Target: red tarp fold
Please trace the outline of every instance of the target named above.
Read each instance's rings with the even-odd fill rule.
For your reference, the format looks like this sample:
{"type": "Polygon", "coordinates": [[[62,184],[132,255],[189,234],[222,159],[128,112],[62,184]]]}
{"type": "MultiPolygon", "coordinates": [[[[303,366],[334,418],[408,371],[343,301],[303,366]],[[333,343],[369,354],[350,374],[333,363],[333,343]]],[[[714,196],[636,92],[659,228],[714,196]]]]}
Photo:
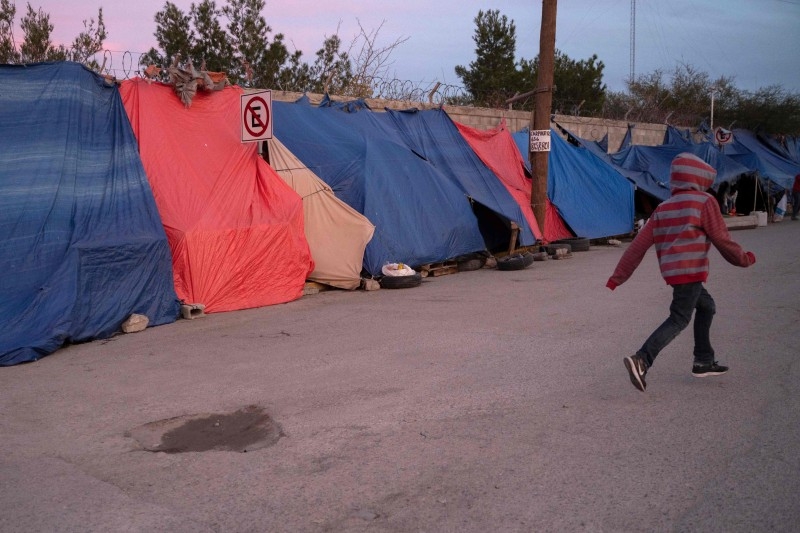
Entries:
{"type": "Polygon", "coordinates": [[[514,141],[503,120],[497,127],[489,130],[479,130],[456,122],[459,131],[485,165],[491,169],[518,203],[536,237],[548,243],[560,239],[574,237],[565,225],[557,211],[548,199],[546,205],[544,236],[538,225],[531,207],[531,181],[525,171],[525,164],[514,141]]]}
{"type": "Polygon", "coordinates": [[[176,293],[183,302],[204,304],[206,312],[230,311],[287,302],[301,297],[306,278],[315,266],[304,234],[302,200],[257,153],[257,143],[241,143],[239,113],[242,88],[230,86],[221,91],[199,92],[186,108],[170,86],[137,78],[122,83],[120,90],[126,110],[139,143],[140,154],[171,246],[176,293]]]}

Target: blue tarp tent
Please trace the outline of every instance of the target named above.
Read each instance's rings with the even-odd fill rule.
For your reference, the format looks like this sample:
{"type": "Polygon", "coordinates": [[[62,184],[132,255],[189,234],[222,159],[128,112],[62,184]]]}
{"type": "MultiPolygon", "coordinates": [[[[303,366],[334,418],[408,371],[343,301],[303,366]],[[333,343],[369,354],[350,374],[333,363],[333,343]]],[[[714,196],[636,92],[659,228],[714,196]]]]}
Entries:
{"type": "Polygon", "coordinates": [[[762,134],[756,134],[755,136],[761,143],[781,157],[789,160],[794,163],[800,165],[800,145],[797,137],[789,135],[783,135],[779,136],[762,134]]]}
{"type": "MultiPolygon", "coordinates": [[[[519,227],[519,241],[521,246],[532,246],[541,235],[536,236],[517,202],[494,173],[485,165],[462,135],[447,113],[442,109],[397,111],[388,110],[380,115],[383,120],[389,119],[400,132],[407,144],[414,152],[437,168],[458,187],[466,195],[500,217],[503,222],[514,221],[519,227]]],[[[503,244],[507,244],[508,239],[503,236],[503,244]]],[[[484,231],[485,238],[490,238],[484,231]]]]}
{"type": "Polygon", "coordinates": [[[670,197],[669,180],[671,163],[675,156],[683,152],[693,153],[715,168],[717,172],[717,177],[714,183],[714,188],[723,182],[731,182],[752,171],[749,166],[727,156],[709,142],[696,143],[688,138],[688,132],[682,132],[669,125],[664,136],[665,144],[658,146],[629,145],[614,154],[605,154],[597,143],[581,139],[564,130],[566,134],[595,154],[636,185],[639,189],[661,201],[670,197]]]}
{"type": "Polygon", "coordinates": [[[431,164],[411,151],[395,129],[388,129],[386,120],[379,120],[379,115],[358,104],[311,106],[306,98],[295,103],[273,102],[274,135],[301,161],[332,188],[337,197],[367,217],[375,226],[375,232],[365,251],[364,267],[372,275],[379,276],[383,265],[389,262],[402,262],[414,266],[443,261],[467,254],[485,250],[485,245],[469,200],[459,188],[431,164]]]}
{"type": "Polygon", "coordinates": [[[632,145],[632,130],[635,126],[635,124],[628,124],[625,136],[621,142],[619,149],[616,151],[620,151],[632,145]]]}
{"type": "Polygon", "coordinates": [[[572,145],[553,132],[551,134],[551,150],[548,160],[548,195],[567,224],[572,228],[576,235],[591,238],[599,238],[628,233],[633,230],[634,212],[633,185],[617,172],[589,151],[572,145]]]}
{"type": "Polygon", "coordinates": [[[767,178],[781,189],[792,188],[794,176],[800,173],[800,164],[794,162],[790,159],[782,156],[762,143],[755,134],[747,130],[737,129],[734,133],[732,142],[722,147],[723,153],[754,171],[758,171],[761,176],[767,178]]]}
{"type": "Polygon", "coordinates": [[[651,174],[656,181],[668,187],[671,163],[675,156],[683,152],[689,152],[699,157],[716,169],[717,175],[714,184],[714,188],[723,182],[732,182],[742,175],[749,173],[750,169],[738,162],[724,155],[710,143],[690,144],[680,142],[672,145],[650,146],[633,145],[609,156],[611,162],[616,166],[629,171],[644,172],[651,174]]]}
{"type": "Polygon", "coordinates": [[[667,128],[665,132],[664,139],[662,144],[667,145],[679,145],[688,146],[694,143],[691,137],[691,132],[687,129],[682,131],[671,125],[667,125],[667,128]]]}
{"type": "MultiPolygon", "coordinates": [[[[670,197],[670,191],[667,184],[661,182],[647,170],[636,170],[623,168],[615,164],[610,155],[606,153],[607,143],[586,140],[578,137],[560,126],[559,127],[573,144],[577,144],[585,148],[617,172],[626,178],[640,190],[661,201],[670,197]]],[[[630,132],[630,126],[627,131],[630,132]]]]}
{"type": "Polygon", "coordinates": [[[783,140],[785,144],[785,151],[789,159],[794,162],[800,164],[800,137],[794,136],[786,136],[783,140]]]}
{"type": "Polygon", "coordinates": [[[600,141],[594,141],[594,143],[601,152],[605,155],[608,151],[608,133],[606,133],[601,139],[600,141]]]}
{"type": "MultiPolygon", "coordinates": [[[[630,233],[633,229],[634,214],[633,185],[607,164],[587,149],[573,145],[561,138],[555,130],[551,130],[551,149],[548,159],[548,197],[563,219],[578,237],[599,238],[630,233]]],[[[529,134],[526,128],[512,135],[522,155],[527,155],[529,134]]]]}
{"type": "Polygon", "coordinates": [[[77,342],[112,336],[132,313],[147,315],[151,326],[175,321],[180,308],[174,291],[169,245],[139,156],[136,142],[116,86],[77,63],[62,62],[0,67],[0,263],[0,363],[5,366],[34,360],[53,352],[67,342],[77,342]]]}

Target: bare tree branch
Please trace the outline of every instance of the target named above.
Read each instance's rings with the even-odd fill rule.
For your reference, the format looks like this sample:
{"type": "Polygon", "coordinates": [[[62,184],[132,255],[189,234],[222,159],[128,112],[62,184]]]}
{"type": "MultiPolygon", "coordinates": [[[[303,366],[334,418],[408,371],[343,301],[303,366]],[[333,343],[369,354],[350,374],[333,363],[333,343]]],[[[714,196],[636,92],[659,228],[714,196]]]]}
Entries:
{"type": "Polygon", "coordinates": [[[375,30],[366,31],[359,19],[356,19],[359,26],[359,34],[354,37],[348,49],[348,55],[353,59],[353,79],[351,83],[351,91],[354,96],[368,97],[373,95],[372,80],[388,77],[388,70],[393,63],[390,56],[396,48],[407,41],[410,37],[400,37],[388,45],[379,48],[377,44],[379,34],[385,23],[385,19],[375,30]],[[354,55],[353,50],[359,50],[354,55]]]}

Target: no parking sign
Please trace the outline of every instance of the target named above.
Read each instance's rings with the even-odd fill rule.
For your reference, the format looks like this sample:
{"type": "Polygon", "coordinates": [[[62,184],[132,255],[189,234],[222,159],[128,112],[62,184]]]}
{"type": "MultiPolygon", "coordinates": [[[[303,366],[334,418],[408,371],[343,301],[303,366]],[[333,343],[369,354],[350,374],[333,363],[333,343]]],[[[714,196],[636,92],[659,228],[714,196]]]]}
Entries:
{"type": "Polygon", "coordinates": [[[714,132],[715,139],[718,144],[723,145],[732,142],[733,138],[733,132],[720,127],[717,127],[714,132]]]}
{"type": "Polygon", "coordinates": [[[255,92],[241,95],[241,142],[255,142],[273,138],[272,118],[271,93],[270,89],[265,91],[255,92]]]}

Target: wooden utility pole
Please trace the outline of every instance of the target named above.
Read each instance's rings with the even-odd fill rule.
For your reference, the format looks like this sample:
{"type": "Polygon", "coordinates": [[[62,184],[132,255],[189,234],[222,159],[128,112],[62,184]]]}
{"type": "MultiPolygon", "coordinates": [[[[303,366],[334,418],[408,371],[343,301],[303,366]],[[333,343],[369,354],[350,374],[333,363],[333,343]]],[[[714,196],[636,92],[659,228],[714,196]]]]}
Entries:
{"type": "MultiPolygon", "coordinates": [[[[539,63],[534,111],[531,118],[531,134],[535,131],[547,131],[549,136],[552,105],[553,80],[557,0],[542,0],[542,14],[540,38],[539,63]]],[[[546,208],[549,144],[547,142],[547,151],[537,151],[531,142],[530,160],[533,173],[532,178],[531,206],[540,229],[544,236],[546,208]]]]}

